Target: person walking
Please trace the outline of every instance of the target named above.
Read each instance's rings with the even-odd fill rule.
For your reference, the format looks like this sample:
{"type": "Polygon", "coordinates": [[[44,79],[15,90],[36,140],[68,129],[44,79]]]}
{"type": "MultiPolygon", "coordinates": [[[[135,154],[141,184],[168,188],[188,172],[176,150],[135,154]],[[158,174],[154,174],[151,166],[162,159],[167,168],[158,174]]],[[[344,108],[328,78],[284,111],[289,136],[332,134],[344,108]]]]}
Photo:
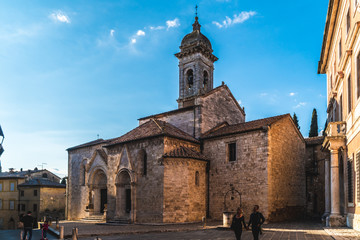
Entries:
{"type": "Polygon", "coordinates": [[[231,228],[234,232],[236,237],[236,240],[241,240],[242,231],[242,227],[243,225],[245,229],[247,229],[243,213],[243,211],[240,207],[239,209],[238,207],[237,212],[233,217],[232,221],[231,228]]]}
{"type": "Polygon", "coordinates": [[[28,240],[31,240],[32,238],[32,232],[34,221],[34,217],[31,216],[31,211],[28,211],[26,216],[25,216],[21,219],[21,223],[22,221],[24,225],[24,231],[23,240],[26,240],[27,234],[28,233],[29,233],[29,237],[28,240]]]}
{"type": "Polygon", "coordinates": [[[254,240],[258,240],[259,239],[259,235],[261,231],[261,226],[265,221],[265,219],[263,215],[259,211],[259,207],[258,205],[254,205],[253,212],[250,216],[250,221],[249,219],[248,227],[249,227],[251,223],[253,238],[254,236],[254,240]]]}

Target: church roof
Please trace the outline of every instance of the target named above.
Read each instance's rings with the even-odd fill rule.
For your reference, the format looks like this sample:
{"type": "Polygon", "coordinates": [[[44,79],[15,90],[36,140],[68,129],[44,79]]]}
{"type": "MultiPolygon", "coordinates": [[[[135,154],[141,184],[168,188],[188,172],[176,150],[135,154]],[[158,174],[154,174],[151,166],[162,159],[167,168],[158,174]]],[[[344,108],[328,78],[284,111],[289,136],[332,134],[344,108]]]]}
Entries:
{"type": "Polygon", "coordinates": [[[109,144],[104,147],[106,147],[122,143],[153,137],[164,136],[169,136],[189,141],[198,143],[199,141],[190,135],[181,130],[169,123],[154,119],[152,119],[135,128],[122,136],[118,138],[113,139],[109,144]]]}
{"type": "Polygon", "coordinates": [[[229,135],[238,133],[242,133],[252,131],[259,130],[263,129],[268,126],[287,116],[292,117],[288,114],[283,114],[285,115],[280,115],[272,117],[256,120],[237,124],[231,125],[223,124],[223,127],[216,126],[216,127],[203,134],[201,138],[204,139],[217,137],[229,135]]]}
{"type": "Polygon", "coordinates": [[[189,158],[201,160],[207,160],[207,158],[201,153],[194,150],[193,149],[182,146],[180,146],[180,147],[173,150],[168,153],[166,153],[162,156],[165,158],[189,158]]]}
{"type": "Polygon", "coordinates": [[[67,151],[76,149],[86,147],[88,147],[102,143],[106,143],[111,141],[112,140],[96,139],[98,140],[91,141],[83,144],[68,148],[67,151]]]}

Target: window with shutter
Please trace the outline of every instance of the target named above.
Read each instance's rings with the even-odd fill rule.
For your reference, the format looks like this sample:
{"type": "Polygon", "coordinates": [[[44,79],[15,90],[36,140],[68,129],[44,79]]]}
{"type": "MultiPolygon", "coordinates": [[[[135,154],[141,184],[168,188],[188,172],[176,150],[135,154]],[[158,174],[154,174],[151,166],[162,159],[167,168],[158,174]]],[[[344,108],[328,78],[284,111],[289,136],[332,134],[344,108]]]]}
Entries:
{"type": "Polygon", "coordinates": [[[350,158],[347,162],[347,169],[348,185],[348,201],[349,203],[353,203],[353,164],[352,166],[353,162],[350,158]]]}
{"type": "Polygon", "coordinates": [[[360,153],[359,151],[356,155],[356,190],[357,198],[357,202],[360,203],[360,153]]]}

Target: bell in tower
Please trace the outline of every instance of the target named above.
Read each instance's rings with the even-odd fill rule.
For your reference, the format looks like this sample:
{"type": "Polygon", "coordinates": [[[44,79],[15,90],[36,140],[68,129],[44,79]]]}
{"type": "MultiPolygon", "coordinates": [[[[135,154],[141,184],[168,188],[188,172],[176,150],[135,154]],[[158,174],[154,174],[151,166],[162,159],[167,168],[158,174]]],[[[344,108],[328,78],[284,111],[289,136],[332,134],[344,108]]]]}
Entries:
{"type": "Polygon", "coordinates": [[[179,59],[179,99],[177,100],[180,108],[189,106],[194,104],[195,97],[207,93],[213,89],[213,80],[214,62],[218,60],[218,58],[212,54],[213,50],[210,42],[207,37],[203,35],[200,31],[201,26],[198,21],[198,17],[196,15],[193,27],[193,31],[185,36],[182,41],[180,47],[180,52],[174,55],[179,59]]]}

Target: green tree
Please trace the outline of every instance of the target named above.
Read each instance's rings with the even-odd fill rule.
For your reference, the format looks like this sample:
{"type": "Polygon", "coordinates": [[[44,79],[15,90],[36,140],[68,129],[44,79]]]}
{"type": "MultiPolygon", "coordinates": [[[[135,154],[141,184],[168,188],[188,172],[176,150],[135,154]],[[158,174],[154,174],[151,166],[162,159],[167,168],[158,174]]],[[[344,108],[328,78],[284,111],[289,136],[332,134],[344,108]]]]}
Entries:
{"type": "Polygon", "coordinates": [[[66,186],[66,181],[65,176],[63,179],[62,177],[61,184],[65,184],[66,186]]]}
{"type": "Polygon", "coordinates": [[[293,120],[297,128],[300,130],[300,128],[297,115],[295,114],[297,113],[294,113],[292,119],[293,117],[293,120]]]}
{"type": "Polygon", "coordinates": [[[318,136],[318,129],[317,112],[315,108],[314,107],[312,114],[311,124],[309,133],[309,137],[314,137],[318,136]]]}

